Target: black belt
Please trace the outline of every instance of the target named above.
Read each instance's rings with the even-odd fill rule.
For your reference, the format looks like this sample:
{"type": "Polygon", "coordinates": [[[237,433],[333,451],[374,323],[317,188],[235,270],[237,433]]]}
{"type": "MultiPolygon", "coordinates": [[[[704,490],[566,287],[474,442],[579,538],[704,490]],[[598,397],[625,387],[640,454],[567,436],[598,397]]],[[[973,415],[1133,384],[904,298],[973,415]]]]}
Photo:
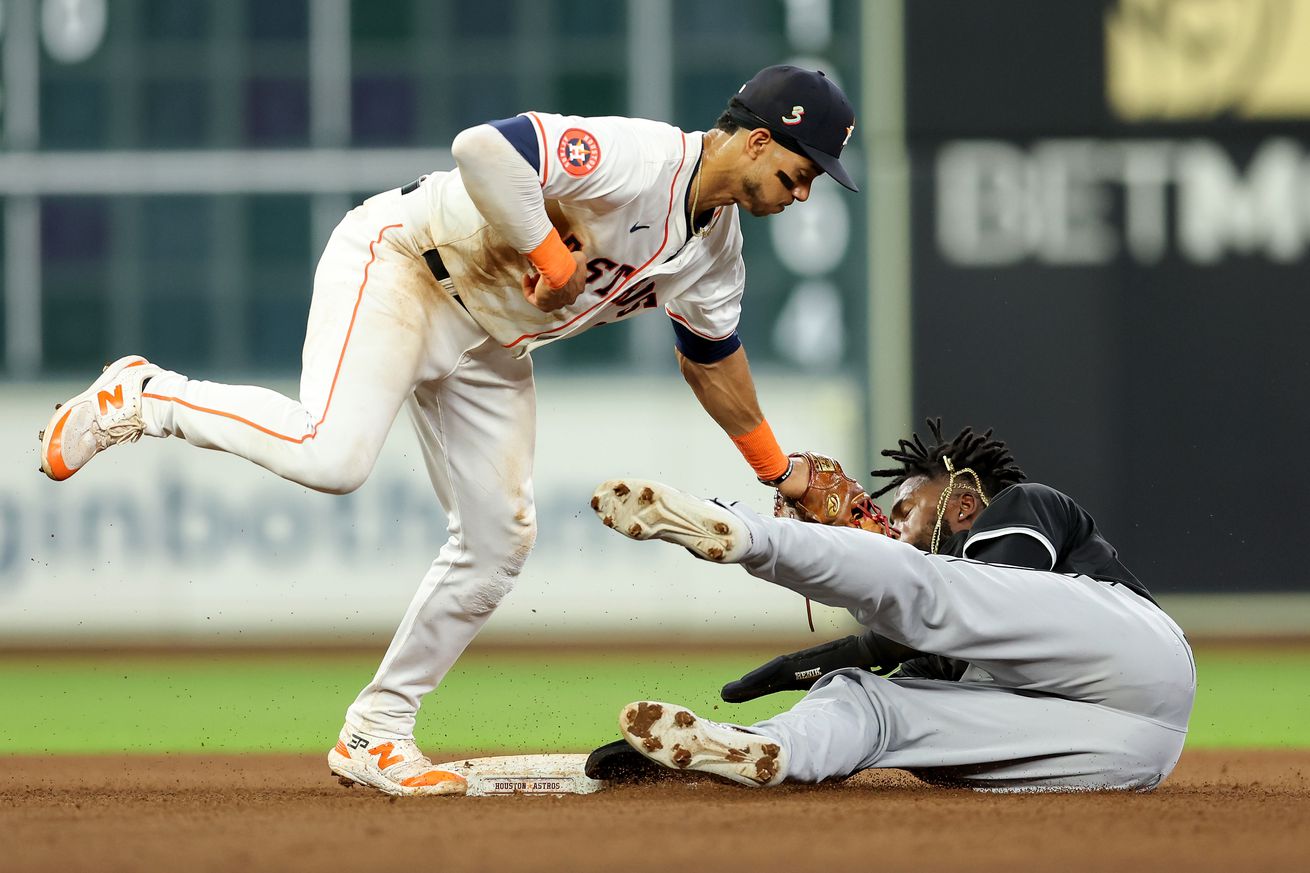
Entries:
{"type": "Polygon", "coordinates": [[[450,274],[443,262],[437,249],[434,249],[424,252],[422,256],[434,277],[439,281],[445,281],[450,279],[450,274]]]}
{"type": "MultiPolygon", "coordinates": [[[[439,281],[445,281],[450,279],[450,274],[442,261],[438,250],[434,248],[423,253],[423,257],[434,277],[439,281]]],[[[405,196],[419,189],[428,175],[423,175],[401,188],[401,196],[405,196]]]]}
{"type": "Polygon", "coordinates": [[[437,249],[433,249],[423,253],[423,258],[432,274],[445,288],[455,301],[467,310],[466,305],[450,281],[450,275],[441,258],[437,249]]]}

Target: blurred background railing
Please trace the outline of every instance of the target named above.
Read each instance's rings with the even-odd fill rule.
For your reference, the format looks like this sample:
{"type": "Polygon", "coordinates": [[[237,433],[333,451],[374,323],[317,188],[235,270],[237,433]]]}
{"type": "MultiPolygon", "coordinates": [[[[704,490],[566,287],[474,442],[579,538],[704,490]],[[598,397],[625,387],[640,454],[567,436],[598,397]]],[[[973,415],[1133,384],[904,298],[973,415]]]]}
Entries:
{"type": "MultiPolygon", "coordinates": [[[[462,128],[530,108],[584,115],[626,114],[663,118],[689,129],[710,128],[733,92],[764,63],[816,49],[815,63],[859,93],[859,3],[650,0],[590,4],[580,16],[563,3],[517,0],[465,3],[452,0],[292,0],[215,3],[204,0],[10,0],[5,4],[4,127],[7,152],[0,160],[0,189],[5,196],[5,372],[12,377],[77,375],[123,348],[136,348],[184,370],[296,374],[307,292],[317,254],[337,221],[355,202],[427,171],[452,167],[447,145],[462,128]]],[[[861,204],[825,189],[803,216],[784,218],[780,229],[753,224],[750,329],[761,337],[751,348],[760,363],[858,369],[858,317],[844,336],[839,314],[862,306],[861,204]]],[[[668,325],[648,319],[572,342],[540,360],[545,369],[597,364],[641,368],[668,359],[668,325]]]]}

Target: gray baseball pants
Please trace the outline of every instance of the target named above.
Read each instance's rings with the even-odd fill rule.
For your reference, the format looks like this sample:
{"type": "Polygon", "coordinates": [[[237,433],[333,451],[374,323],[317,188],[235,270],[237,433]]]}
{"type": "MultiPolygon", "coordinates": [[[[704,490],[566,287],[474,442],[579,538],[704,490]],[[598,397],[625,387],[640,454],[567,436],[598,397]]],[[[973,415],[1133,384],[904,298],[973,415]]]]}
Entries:
{"type": "Polygon", "coordinates": [[[786,750],[786,778],[806,783],[844,777],[870,767],[907,769],[928,781],[1007,791],[1121,789],[1151,790],[1171,772],[1181,754],[1196,687],[1195,664],[1182,631],[1160,608],[1124,587],[1089,578],[928,555],[905,543],[861,531],[762,517],[736,504],[730,508],[748,524],[754,543],[740,562],[750,573],[827,605],[847,609],[865,628],[924,652],[967,660],[972,665],[961,681],[882,678],[856,668],[825,675],[793,709],[755,725],[757,731],[780,740],[786,750]]]}

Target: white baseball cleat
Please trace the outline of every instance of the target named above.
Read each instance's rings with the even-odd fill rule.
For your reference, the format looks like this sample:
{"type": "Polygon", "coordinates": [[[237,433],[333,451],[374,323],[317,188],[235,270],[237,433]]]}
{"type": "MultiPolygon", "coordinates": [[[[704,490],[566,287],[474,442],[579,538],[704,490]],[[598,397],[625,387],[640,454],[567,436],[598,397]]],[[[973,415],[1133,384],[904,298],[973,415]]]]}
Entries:
{"type": "Polygon", "coordinates": [[[619,724],[623,736],[633,748],[649,759],[670,769],[699,771],[723,777],[750,787],[772,786],[781,783],[785,777],[786,758],[780,742],[735,725],[720,723],[699,717],[686,708],[662,702],[642,701],[628,704],[620,713],[619,724]]]}
{"type": "Polygon", "coordinates": [[[161,369],[139,356],[127,356],[107,365],[101,375],[89,388],[62,404],[57,404],[55,413],[39,436],[41,443],[41,470],[53,480],[62,481],[72,476],[95,455],[111,446],[138,440],[146,428],[141,413],[142,385],[145,380],[160,373],[161,369]]]}
{"type": "Polygon", "coordinates": [[[467,783],[464,777],[454,772],[437,768],[418,748],[412,739],[386,739],[371,737],[360,733],[347,724],[342,730],[336,744],[327,755],[330,772],[337,775],[342,785],[349,787],[361,784],[395,796],[440,795],[464,795],[467,783]]]}
{"type": "Polygon", "coordinates": [[[636,479],[617,479],[604,482],[594,492],[590,505],[605,525],[633,539],[644,540],[655,538],[681,545],[702,559],[723,563],[736,562],[743,557],[751,543],[749,530],[740,518],[716,502],[703,500],[658,482],[636,479]]]}

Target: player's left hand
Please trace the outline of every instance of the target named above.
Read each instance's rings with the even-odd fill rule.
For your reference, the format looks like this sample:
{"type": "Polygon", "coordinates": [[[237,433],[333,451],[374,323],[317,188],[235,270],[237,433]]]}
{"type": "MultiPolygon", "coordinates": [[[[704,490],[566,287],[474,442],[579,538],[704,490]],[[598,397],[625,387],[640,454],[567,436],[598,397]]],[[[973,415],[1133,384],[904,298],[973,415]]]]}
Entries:
{"type": "Polygon", "coordinates": [[[522,280],[522,289],[525,299],[540,310],[550,312],[571,304],[584,292],[587,273],[587,257],[580,251],[571,252],[575,265],[575,271],[566,284],[558,288],[552,288],[544,276],[536,273],[526,274],[522,280]]]}
{"type": "Polygon", "coordinates": [[[775,497],[774,516],[830,525],[853,527],[898,538],[899,532],[856,480],[845,475],[839,463],[832,458],[808,452],[791,454],[795,466],[775,497]]]}
{"type": "Polygon", "coordinates": [[[801,498],[807,490],[810,476],[809,453],[794,453],[789,456],[792,466],[791,472],[778,488],[779,495],[783,498],[794,500],[801,498]]]}

